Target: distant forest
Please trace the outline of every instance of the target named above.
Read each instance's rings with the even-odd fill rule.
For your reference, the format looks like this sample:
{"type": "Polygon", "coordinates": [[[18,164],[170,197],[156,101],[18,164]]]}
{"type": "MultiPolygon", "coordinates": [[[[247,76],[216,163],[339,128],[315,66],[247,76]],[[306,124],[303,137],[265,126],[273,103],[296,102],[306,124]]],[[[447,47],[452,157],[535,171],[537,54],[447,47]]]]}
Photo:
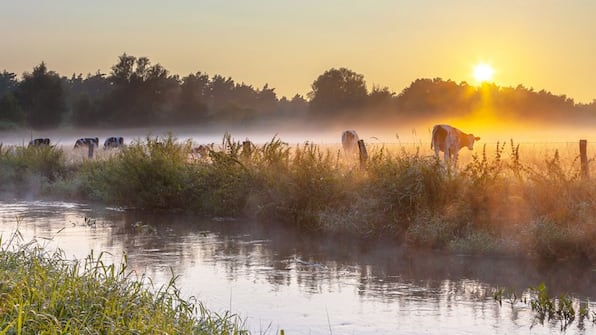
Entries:
{"type": "Polygon", "coordinates": [[[363,122],[374,121],[381,124],[390,120],[411,120],[448,117],[467,117],[478,111],[487,109],[504,118],[520,118],[538,121],[564,123],[596,121],[596,99],[590,104],[576,104],[573,99],[564,95],[556,95],[544,90],[537,91],[520,85],[516,87],[502,87],[489,83],[477,86],[440,79],[417,79],[398,94],[385,87],[373,87],[369,92],[363,75],[346,68],[331,68],[314,80],[306,97],[297,94],[290,98],[278,97],[273,87],[256,88],[249,84],[235,82],[232,78],[198,72],[182,77],[172,74],[160,64],[153,65],[147,57],[135,57],[123,53],[108,74],[74,74],[69,78],[48,69],[44,62],[34,67],[32,73],[26,72],[19,81],[17,74],[6,71],[0,72],[0,129],[23,128],[44,129],[64,126],[87,127],[139,127],[153,125],[173,125],[256,124],[263,122],[283,122],[300,120],[307,123],[320,124],[356,119],[363,122]]]}

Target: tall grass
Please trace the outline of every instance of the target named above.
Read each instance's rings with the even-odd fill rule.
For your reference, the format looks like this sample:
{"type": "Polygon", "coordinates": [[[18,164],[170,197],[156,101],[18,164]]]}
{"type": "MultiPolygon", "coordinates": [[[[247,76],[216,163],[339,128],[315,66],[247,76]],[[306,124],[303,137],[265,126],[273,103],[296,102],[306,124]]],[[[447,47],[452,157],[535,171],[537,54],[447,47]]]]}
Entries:
{"type": "Polygon", "coordinates": [[[1,191],[20,194],[33,193],[39,194],[51,183],[53,183],[67,175],[68,170],[66,164],[64,153],[62,149],[52,146],[27,146],[5,147],[0,143],[0,183],[2,187],[1,191]]]}
{"type": "Polygon", "coordinates": [[[127,269],[126,256],[122,265],[105,264],[102,260],[102,255],[96,256],[92,253],[82,261],[68,261],[61,251],[50,252],[32,243],[17,243],[2,244],[0,251],[0,266],[3,270],[0,275],[0,334],[246,334],[241,321],[237,316],[227,313],[220,315],[210,312],[199,302],[181,297],[173,276],[169,283],[155,291],[146,277],[138,279],[135,274],[127,269]]]}
{"type": "MultiPolygon", "coordinates": [[[[577,159],[561,160],[556,150],[552,156],[524,161],[519,146],[514,143],[498,143],[495,148],[484,147],[465,165],[454,167],[417,151],[411,152],[371,148],[367,164],[361,168],[358,161],[344,156],[340,151],[311,144],[291,146],[275,138],[261,146],[236,141],[227,133],[220,145],[209,150],[207,157],[196,159],[191,156],[191,142],[179,142],[171,136],[142,139],[104,159],[86,160],[78,165],[53,169],[71,171],[66,179],[58,177],[54,185],[62,182],[73,186],[64,188],[84,198],[134,208],[156,210],[179,210],[214,216],[257,216],[260,220],[294,224],[309,230],[356,234],[368,238],[395,238],[417,247],[442,248],[465,252],[530,254],[544,260],[564,260],[575,259],[596,262],[596,215],[596,179],[581,179],[577,159]]],[[[5,150],[0,161],[6,164],[8,154],[5,150]]],[[[35,163],[26,163],[34,169],[35,163]]]]}

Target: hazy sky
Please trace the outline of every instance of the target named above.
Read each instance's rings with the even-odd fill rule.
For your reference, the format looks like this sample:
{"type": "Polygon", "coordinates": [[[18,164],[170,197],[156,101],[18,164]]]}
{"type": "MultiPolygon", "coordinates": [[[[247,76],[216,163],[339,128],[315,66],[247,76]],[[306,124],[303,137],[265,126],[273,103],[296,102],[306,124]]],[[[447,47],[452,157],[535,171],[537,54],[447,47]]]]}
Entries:
{"type": "Polygon", "coordinates": [[[418,78],[440,78],[473,83],[473,65],[485,61],[495,69],[494,82],[503,86],[522,85],[572,97],[577,102],[592,102],[596,95],[596,0],[461,0],[457,1],[401,0],[307,0],[295,1],[273,0],[250,1],[198,0],[161,1],[149,0],[103,0],[99,1],[61,0],[19,0],[0,3],[0,69],[20,74],[45,61],[49,69],[69,77],[73,73],[108,73],[123,52],[137,57],[146,56],[154,63],[159,63],[171,72],[182,76],[199,71],[212,75],[219,74],[260,88],[267,83],[281,96],[305,95],[316,78],[330,68],[346,67],[363,75],[368,85],[386,86],[398,93],[418,78]]]}

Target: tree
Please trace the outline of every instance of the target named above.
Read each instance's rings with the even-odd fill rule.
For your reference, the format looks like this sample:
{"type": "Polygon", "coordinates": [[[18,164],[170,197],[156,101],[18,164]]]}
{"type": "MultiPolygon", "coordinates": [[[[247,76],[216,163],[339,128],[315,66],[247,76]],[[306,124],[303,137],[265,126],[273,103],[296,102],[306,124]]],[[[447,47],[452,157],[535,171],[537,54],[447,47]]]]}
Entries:
{"type": "Polygon", "coordinates": [[[25,115],[13,93],[7,93],[0,98],[0,122],[5,123],[11,124],[13,126],[23,126],[25,122],[25,115]]]}
{"type": "Polygon", "coordinates": [[[1,98],[6,94],[10,92],[13,92],[16,88],[18,83],[16,79],[16,74],[5,71],[7,70],[2,70],[4,71],[0,73],[0,98],[1,98]]]}
{"type": "Polygon", "coordinates": [[[310,102],[310,109],[313,115],[322,117],[331,116],[344,112],[360,108],[366,104],[367,94],[366,84],[362,75],[345,68],[336,69],[332,68],[321,75],[315,80],[311,86],[312,90],[309,94],[310,102]]]}
{"type": "Polygon", "coordinates": [[[81,74],[77,76],[73,75],[66,83],[68,88],[68,103],[71,108],[72,113],[71,120],[75,125],[82,126],[92,126],[100,124],[107,125],[110,121],[107,115],[102,115],[101,105],[105,97],[111,92],[112,88],[109,81],[105,78],[105,74],[103,74],[98,70],[94,75],[88,74],[84,80],[81,74]]]}
{"type": "Polygon", "coordinates": [[[166,119],[171,107],[168,103],[174,91],[178,89],[179,83],[178,76],[170,76],[168,71],[159,64],[152,65],[147,57],[138,58],[123,54],[116,65],[112,66],[112,70],[108,79],[113,88],[102,104],[102,114],[120,125],[132,125],[137,126],[149,124],[166,119]]]}
{"type": "Polygon", "coordinates": [[[176,122],[198,122],[205,121],[208,115],[207,97],[209,84],[209,76],[198,71],[196,74],[190,74],[186,77],[182,78],[182,83],[180,87],[180,92],[178,96],[177,106],[173,111],[173,117],[176,122]]]}
{"type": "Polygon", "coordinates": [[[27,123],[34,128],[49,128],[58,126],[66,110],[65,92],[60,78],[58,74],[52,71],[48,71],[44,61],[39,66],[35,66],[32,73],[24,73],[22,82],[21,80],[16,91],[16,96],[22,108],[26,118],[27,123]]]}

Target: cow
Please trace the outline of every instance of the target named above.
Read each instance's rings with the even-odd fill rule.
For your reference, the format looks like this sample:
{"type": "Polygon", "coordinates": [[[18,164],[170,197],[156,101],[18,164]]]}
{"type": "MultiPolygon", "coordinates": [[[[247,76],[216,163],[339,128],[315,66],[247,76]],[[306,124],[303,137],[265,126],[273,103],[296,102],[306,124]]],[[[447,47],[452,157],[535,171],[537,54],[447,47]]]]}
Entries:
{"type": "Polygon", "coordinates": [[[99,138],[97,137],[93,138],[81,138],[76,140],[74,147],[75,149],[83,147],[88,147],[91,145],[98,147],[99,143],[99,138]]]}
{"type": "Polygon", "coordinates": [[[213,145],[211,145],[211,147],[207,145],[202,145],[202,144],[197,147],[192,148],[191,150],[191,154],[196,157],[200,158],[201,157],[207,157],[209,153],[210,150],[214,150],[212,148],[213,145]]]}
{"type": "Polygon", "coordinates": [[[50,139],[48,138],[35,138],[37,139],[33,139],[29,142],[29,146],[39,147],[42,146],[49,146],[50,144],[50,139]]]}
{"type": "Polygon", "coordinates": [[[347,130],[342,133],[342,145],[345,155],[352,157],[354,154],[358,152],[358,145],[359,137],[356,131],[354,130],[347,130]]]}
{"type": "Polygon", "coordinates": [[[480,137],[477,137],[472,134],[467,134],[456,128],[449,125],[440,124],[433,127],[431,145],[431,149],[434,149],[436,158],[439,158],[439,151],[444,152],[444,161],[449,162],[452,158],[457,163],[458,153],[463,147],[468,147],[469,150],[473,150],[473,146],[474,142],[480,140],[480,137]]]}
{"type": "Polygon", "coordinates": [[[124,142],[123,137],[108,137],[104,142],[104,150],[108,149],[117,148],[123,146],[124,142]]]}

